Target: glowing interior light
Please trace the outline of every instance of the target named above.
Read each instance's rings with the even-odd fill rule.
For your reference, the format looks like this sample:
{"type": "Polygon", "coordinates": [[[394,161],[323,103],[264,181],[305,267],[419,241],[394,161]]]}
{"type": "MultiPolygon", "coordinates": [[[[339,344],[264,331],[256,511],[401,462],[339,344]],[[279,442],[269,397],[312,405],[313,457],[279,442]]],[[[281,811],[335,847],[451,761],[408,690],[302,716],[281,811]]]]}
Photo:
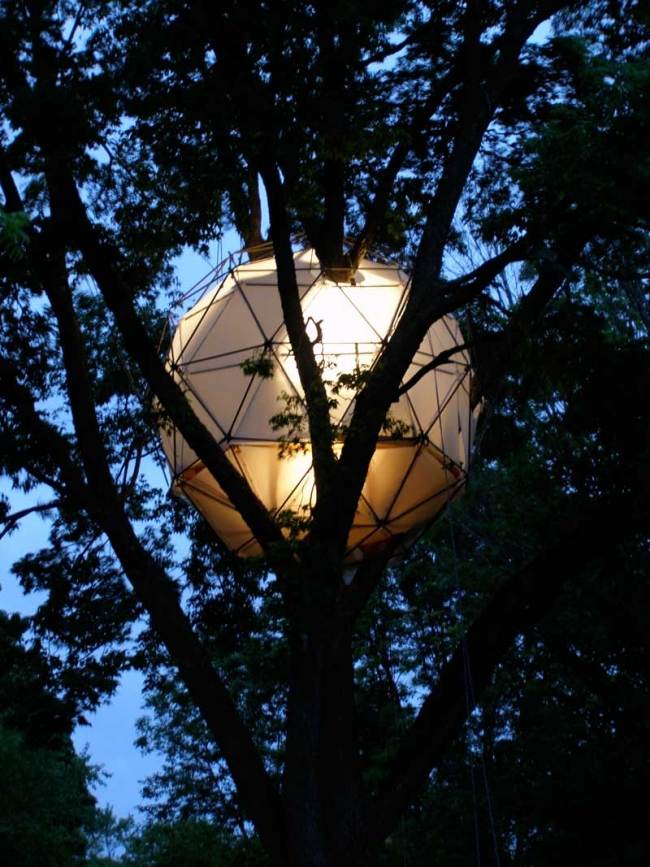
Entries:
{"type": "MultiPolygon", "coordinates": [[[[266,507],[286,525],[284,533],[298,535],[316,500],[312,461],[299,376],[282,317],[274,258],[238,265],[219,283],[211,287],[178,322],[167,363],[197,414],[266,507]]],[[[393,404],[370,465],[348,541],[348,564],[378,553],[395,535],[407,541],[433,520],[464,485],[475,421],[470,405],[471,370],[467,353],[460,348],[448,361],[423,376],[393,404]]],[[[313,250],[296,253],[295,264],[307,337],[311,342],[332,402],[331,419],[337,433],[337,455],[353,412],[356,393],[396,325],[408,295],[408,278],[397,266],[363,260],[351,283],[337,283],[325,277],[313,250]]],[[[173,489],[189,499],[228,547],[243,557],[261,554],[259,545],[216,481],[173,427],[161,425],[162,443],[173,473],[173,489]]],[[[463,344],[457,321],[446,316],[430,327],[404,378],[405,383],[442,352],[463,344]]]]}

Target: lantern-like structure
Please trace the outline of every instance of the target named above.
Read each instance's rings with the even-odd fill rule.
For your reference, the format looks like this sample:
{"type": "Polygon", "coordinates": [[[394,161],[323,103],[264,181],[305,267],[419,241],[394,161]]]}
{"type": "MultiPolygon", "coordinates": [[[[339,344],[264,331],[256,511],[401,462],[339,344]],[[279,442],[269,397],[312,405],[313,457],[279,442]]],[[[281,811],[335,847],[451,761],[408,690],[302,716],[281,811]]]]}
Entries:
{"type": "MultiPolygon", "coordinates": [[[[178,322],[168,357],[168,366],[196,413],[265,506],[291,534],[298,534],[316,499],[312,462],[300,380],[282,316],[274,257],[241,264],[208,289],[178,322]]],[[[405,385],[442,352],[449,352],[449,360],[420,376],[391,407],[368,472],[348,540],[346,561],[350,564],[379,552],[395,535],[408,540],[435,518],[464,485],[474,424],[470,403],[470,364],[466,351],[457,348],[463,342],[457,322],[448,315],[430,327],[404,378],[405,385]]],[[[295,253],[295,266],[305,324],[331,400],[331,420],[340,441],[334,446],[338,454],[354,408],[356,394],[398,321],[409,292],[409,279],[397,266],[363,260],[350,282],[337,282],[327,277],[312,249],[295,253]]],[[[173,426],[161,425],[162,443],[172,470],[174,491],[188,497],[231,551],[244,557],[262,553],[250,530],[218,484],[173,426]]]]}

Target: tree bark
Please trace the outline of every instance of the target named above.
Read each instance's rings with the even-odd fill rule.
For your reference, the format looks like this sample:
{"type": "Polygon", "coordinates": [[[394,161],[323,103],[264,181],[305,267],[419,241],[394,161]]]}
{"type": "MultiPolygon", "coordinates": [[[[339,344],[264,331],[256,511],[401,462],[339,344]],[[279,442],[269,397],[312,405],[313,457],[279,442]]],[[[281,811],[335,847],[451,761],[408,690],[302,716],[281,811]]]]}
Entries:
{"type": "Polygon", "coordinates": [[[288,835],[297,867],[342,867],[347,864],[363,864],[365,855],[365,802],[359,768],[355,711],[351,631],[346,623],[339,620],[325,627],[295,633],[292,639],[292,656],[288,710],[287,745],[283,792],[288,818],[288,835]]]}

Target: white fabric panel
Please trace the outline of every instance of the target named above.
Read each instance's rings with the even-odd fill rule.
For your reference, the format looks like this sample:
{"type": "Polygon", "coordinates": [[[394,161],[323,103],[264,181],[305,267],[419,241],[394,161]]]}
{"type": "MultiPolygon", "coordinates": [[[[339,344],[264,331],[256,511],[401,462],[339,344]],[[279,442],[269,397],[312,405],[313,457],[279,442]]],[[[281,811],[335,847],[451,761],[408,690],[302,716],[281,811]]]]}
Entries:
{"type": "Polygon", "coordinates": [[[313,489],[312,457],[310,451],[299,451],[281,456],[277,446],[273,444],[260,446],[246,445],[237,446],[242,467],[252,487],[273,513],[279,510],[293,510],[299,518],[305,516],[303,508],[313,505],[314,494],[313,489]]]}
{"type": "Polygon", "coordinates": [[[209,407],[216,420],[226,434],[230,432],[249,385],[254,389],[255,384],[251,382],[251,377],[245,375],[240,367],[221,369],[199,373],[191,373],[192,389],[200,400],[209,407]]]}
{"type": "Polygon", "coordinates": [[[421,448],[415,456],[407,476],[403,481],[397,497],[390,511],[389,517],[390,521],[389,526],[397,532],[405,532],[413,526],[411,518],[412,511],[427,501],[434,492],[443,490],[455,481],[454,477],[441,464],[439,458],[432,449],[421,448]]]}
{"type": "MultiPolygon", "coordinates": [[[[273,431],[270,422],[270,418],[287,410],[287,404],[283,397],[284,394],[295,395],[292,382],[284,372],[283,359],[280,364],[274,362],[274,373],[272,378],[264,378],[256,376],[244,406],[238,417],[237,422],[233,430],[233,435],[239,438],[276,441],[282,435],[283,431],[273,431]]],[[[243,380],[248,381],[251,379],[239,371],[243,380]]],[[[240,391],[240,399],[244,392],[245,385],[240,391]]]]}
{"type": "MultiPolygon", "coordinates": [[[[257,286],[250,283],[240,282],[241,291],[255,313],[265,339],[271,339],[282,325],[283,317],[279,294],[274,287],[264,286],[257,286]]],[[[259,342],[265,342],[261,338],[259,342]]]]}
{"type": "MultiPolygon", "coordinates": [[[[210,347],[203,349],[203,342],[217,331],[217,325],[221,316],[234,299],[232,282],[228,287],[223,287],[208,305],[200,303],[193,308],[181,319],[176,333],[179,339],[178,347],[174,346],[174,360],[180,364],[191,360],[195,357],[200,357],[210,354],[210,347]]],[[[220,348],[218,352],[225,351],[220,348]]]]}
{"type": "Polygon", "coordinates": [[[387,518],[393,501],[398,491],[399,486],[414,458],[417,446],[403,443],[393,447],[383,443],[378,447],[373,456],[362,494],[369,503],[380,520],[387,518]]]}
{"type": "Polygon", "coordinates": [[[263,344],[261,343],[256,347],[230,351],[222,353],[216,356],[200,357],[182,363],[182,368],[185,375],[195,376],[202,373],[209,373],[214,370],[232,369],[236,371],[241,369],[241,365],[252,358],[257,357],[263,351],[263,344]]]}
{"type": "MultiPolygon", "coordinates": [[[[370,329],[369,341],[377,343],[387,334],[402,293],[402,287],[395,284],[391,285],[377,285],[370,288],[365,286],[345,287],[341,294],[347,296],[358,312],[357,315],[364,318],[365,327],[370,329]]],[[[351,336],[352,341],[359,341],[363,339],[360,334],[351,336]]]]}
{"type": "Polygon", "coordinates": [[[200,342],[198,347],[193,347],[192,357],[208,357],[231,351],[259,345],[264,343],[265,336],[255,320],[239,289],[235,288],[229,300],[212,325],[209,314],[201,324],[192,342],[200,342]]]}
{"type": "MultiPolygon", "coordinates": [[[[169,361],[175,363],[174,377],[192,390],[187,396],[201,419],[271,513],[291,509],[297,518],[307,517],[316,500],[310,450],[280,454],[279,438],[288,431],[273,431],[269,418],[285,410],[300,411],[300,406],[287,407],[283,394],[302,394],[299,377],[283,321],[273,258],[240,265],[219,286],[207,291],[180,321],[172,340],[169,361]],[[273,375],[269,379],[244,375],[240,364],[260,354],[268,339],[272,340],[273,375]]],[[[412,538],[415,529],[429,522],[461,488],[478,411],[469,412],[468,352],[464,351],[425,376],[390,408],[390,419],[409,425],[405,438],[390,440],[385,431],[371,462],[348,542],[348,563],[373,555],[395,534],[412,538]],[[424,434],[432,445],[422,444],[424,434]]],[[[339,402],[331,411],[333,425],[350,423],[357,389],[333,390],[339,375],[371,367],[381,350],[381,338],[389,337],[407,301],[408,277],[396,267],[363,260],[352,284],[339,285],[324,277],[314,252],[308,249],[295,255],[296,273],[309,338],[314,341],[315,356],[322,365],[328,394],[339,402]]],[[[194,503],[225,543],[242,556],[260,555],[259,545],[209,473],[196,464],[196,456],[177,432],[161,429],[162,446],[178,480],[177,488],[194,503]]],[[[405,383],[438,354],[463,342],[462,332],[454,318],[446,317],[430,327],[404,378],[405,383]]]]}

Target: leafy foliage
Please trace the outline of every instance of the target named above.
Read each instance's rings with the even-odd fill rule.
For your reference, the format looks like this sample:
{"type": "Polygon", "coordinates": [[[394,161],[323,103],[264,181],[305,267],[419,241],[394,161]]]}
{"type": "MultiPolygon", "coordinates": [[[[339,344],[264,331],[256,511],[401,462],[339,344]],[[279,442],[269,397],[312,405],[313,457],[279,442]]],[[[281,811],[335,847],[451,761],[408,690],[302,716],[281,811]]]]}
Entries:
{"type": "Polygon", "coordinates": [[[92,828],[95,818],[95,802],[88,789],[97,777],[87,758],[75,755],[70,738],[71,722],[71,706],[56,696],[55,679],[43,653],[36,648],[25,647],[23,636],[26,625],[16,616],[11,617],[2,612],[0,618],[0,764],[2,770],[2,786],[0,792],[0,844],[6,863],[22,867],[53,864],[69,867],[86,864],[86,831],[92,828]]]}
{"type": "MultiPolygon", "coordinates": [[[[14,856],[35,864],[50,849],[65,863],[82,863],[86,827],[95,864],[264,864],[263,846],[276,863],[317,864],[470,864],[643,864],[648,773],[647,612],[648,370],[649,32],[646,8],[633,0],[573,2],[300,3],[112,0],[104,3],[5,2],[0,13],[0,326],[0,471],[8,486],[0,513],[6,533],[16,530],[24,513],[10,509],[11,488],[38,499],[33,508],[48,520],[49,542],[12,566],[26,591],[47,591],[26,639],[17,620],[3,619],[1,750],[14,786],[4,791],[0,827],[14,856]],[[324,451],[336,469],[347,446],[358,459],[333,486],[326,466],[314,515],[280,514],[296,538],[266,548],[275,564],[236,561],[182,502],[165,494],[154,427],[184,409],[159,401],[162,311],[169,302],[175,256],[188,245],[200,251],[233,227],[251,245],[267,240],[259,187],[262,178],[278,263],[300,230],[335,277],[368,247],[412,270],[415,303],[375,369],[334,376],[311,355],[305,328],[292,347],[322,387],[286,399],[273,421],[288,450],[318,438],[317,407],[352,389],[366,396],[362,417],[332,433],[324,451]],[[365,451],[369,461],[377,438],[409,435],[390,418],[390,374],[433,312],[461,316],[476,373],[472,399],[485,401],[469,490],[382,578],[344,572],[335,539],[365,451]],[[69,751],[69,727],[110,694],[128,665],[146,672],[146,717],[140,722],[139,745],[163,752],[166,762],[144,788],[149,822],[141,829],[94,814],[85,793],[89,769],[69,751]],[[456,718],[443,706],[428,729],[419,715],[455,670],[456,718]],[[597,538],[574,552],[571,531],[605,512],[597,538]],[[471,645],[475,627],[488,617],[504,647],[471,645]],[[543,565],[563,543],[567,574],[544,574],[543,565]],[[536,586],[511,590],[534,565],[536,586]],[[542,606],[532,604],[541,584],[549,590],[542,606]]],[[[273,373],[264,354],[241,365],[250,377],[273,373]]]]}

